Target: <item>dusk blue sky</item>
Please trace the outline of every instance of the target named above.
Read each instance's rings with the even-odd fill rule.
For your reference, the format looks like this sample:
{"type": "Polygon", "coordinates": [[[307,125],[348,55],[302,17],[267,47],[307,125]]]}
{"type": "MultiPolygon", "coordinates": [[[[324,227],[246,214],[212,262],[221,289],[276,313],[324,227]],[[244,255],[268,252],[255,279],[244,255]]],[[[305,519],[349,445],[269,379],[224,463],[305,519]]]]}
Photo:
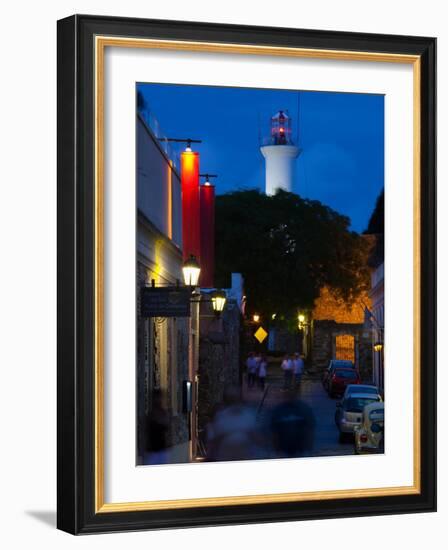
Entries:
{"type": "Polygon", "coordinates": [[[139,84],[138,89],[143,93],[148,108],[157,119],[166,137],[202,139],[203,143],[194,145],[194,149],[200,152],[200,173],[216,173],[219,177],[214,181],[218,195],[237,189],[257,188],[264,191],[264,160],[259,149],[260,133],[263,137],[268,134],[270,117],[280,110],[287,110],[293,119],[293,135],[301,150],[296,166],[294,191],[302,197],[318,200],[350,218],[354,230],[362,232],[366,227],[377,197],[384,185],[384,97],[379,95],[237,88],[156,84],[139,84]]]}

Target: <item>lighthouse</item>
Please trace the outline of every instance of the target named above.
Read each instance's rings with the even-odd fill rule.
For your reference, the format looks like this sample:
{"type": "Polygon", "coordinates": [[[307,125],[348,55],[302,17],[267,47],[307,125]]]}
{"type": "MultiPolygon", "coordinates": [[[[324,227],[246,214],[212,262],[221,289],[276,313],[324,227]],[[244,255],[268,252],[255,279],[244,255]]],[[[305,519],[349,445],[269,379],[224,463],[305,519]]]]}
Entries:
{"type": "Polygon", "coordinates": [[[274,195],[279,188],[289,192],[293,192],[294,168],[295,160],[298,156],[300,152],[299,148],[292,142],[292,123],[291,119],[285,111],[280,110],[271,118],[270,125],[270,134],[265,144],[261,146],[260,150],[265,159],[265,191],[267,195],[274,195]]]}

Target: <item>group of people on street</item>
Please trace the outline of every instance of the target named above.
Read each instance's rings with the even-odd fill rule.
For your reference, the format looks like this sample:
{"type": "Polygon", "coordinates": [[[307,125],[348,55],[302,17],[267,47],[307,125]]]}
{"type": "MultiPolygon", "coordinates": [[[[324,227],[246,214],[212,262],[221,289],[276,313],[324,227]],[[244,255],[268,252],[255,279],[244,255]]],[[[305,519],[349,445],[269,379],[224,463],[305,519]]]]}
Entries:
{"type": "Polygon", "coordinates": [[[284,375],[284,390],[290,389],[294,387],[296,388],[300,387],[301,380],[304,370],[304,363],[303,356],[298,353],[291,355],[285,355],[281,365],[284,375]]]}
{"type": "MultiPolygon", "coordinates": [[[[304,360],[302,354],[297,353],[289,355],[285,355],[281,365],[284,377],[284,382],[283,386],[285,390],[290,389],[299,388],[304,370],[304,360]]],[[[259,353],[250,352],[246,361],[247,373],[247,384],[249,389],[257,385],[263,390],[264,389],[268,368],[268,364],[266,356],[259,353]]]]}
{"type": "Polygon", "coordinates": [[[247,373],[248,387],[250,388],[254,387],[257,383],[262,390],[264,390],[267,373],[268,364],[266,356],[261,354],[255,354],[254,352],[250,352],[246,363],[247,369],[247,373]]]}

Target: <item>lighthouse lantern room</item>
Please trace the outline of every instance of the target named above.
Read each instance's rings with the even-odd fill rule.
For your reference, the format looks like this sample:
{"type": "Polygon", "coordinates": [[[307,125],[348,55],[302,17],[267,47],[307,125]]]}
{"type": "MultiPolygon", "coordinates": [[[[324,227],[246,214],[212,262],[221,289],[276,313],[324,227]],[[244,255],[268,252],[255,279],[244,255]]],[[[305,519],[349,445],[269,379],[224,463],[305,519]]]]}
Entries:
{"type": "Polygon", "coordinates": [[[280,111],[271,118],[271,145],[285,145],[292,144],[291,137],[291,119],[284,111],[280,111]]]}

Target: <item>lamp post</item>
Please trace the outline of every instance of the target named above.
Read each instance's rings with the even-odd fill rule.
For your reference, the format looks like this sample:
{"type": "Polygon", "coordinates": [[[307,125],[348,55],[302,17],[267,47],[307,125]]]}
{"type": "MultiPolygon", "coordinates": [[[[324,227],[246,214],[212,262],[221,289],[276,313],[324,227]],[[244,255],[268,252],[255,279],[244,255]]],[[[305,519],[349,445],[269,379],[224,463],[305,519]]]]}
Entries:
{"type": "Polygon", "coordinates": [[[199,350],[200,304],[202,301],[211,303],[217,320],[219,319],[225,307],[227,298],[226,293],[220,289],[213,291],[209,299],[203,299],[197,287],[201,270],[201,266],[194,255],[190,255],[184,263],[182,268],[184,281],[185,285],[191,289],[189,331],[189,340],[188,371],[189,380],[185,387],[188,388],[190,407],[190,420],[189,424],[190,436],[190,461],[195,461],[200,457],[199,448],[198,426],[199,410],[198,395],[199,377],[197,368],[199,356],[199,350]]]}
{"type": "Polygon", "coordinates": [[[384,357],[383,355],[384,345],[382,340],[377,340],[373,345],[374,350],[378,355],[378,385],[380,391],[384,391],[384,357]]]}
{"type": "Polygon", "coordinates": [[[199,353],[199,299],[195,301],[194,297],[200,295],[196,289],[198,282],[201,268],[195,256],[191,254],[189,258],[184,263],[182,268],[185,285],[191,288],[189,328],[188,359],[188,373],[189,379],[192,383],[188,386],[191,394],[190,428],[190,462],[197,456],[197,431],[198,405],[197,401],[198,391],[198,377],[196,365],[197,365],[199,353]]]}
{"type": "Polygon", "coordinates": [[[309,346],[308,343],[309,335],[309,331],[308,329],[310,325],[309,321],[307,321],[307,317],[305,313],[299,311],[298,316],[298,330],[303,331],[302,346],[302,351],[307,358],[309,346]]]}

